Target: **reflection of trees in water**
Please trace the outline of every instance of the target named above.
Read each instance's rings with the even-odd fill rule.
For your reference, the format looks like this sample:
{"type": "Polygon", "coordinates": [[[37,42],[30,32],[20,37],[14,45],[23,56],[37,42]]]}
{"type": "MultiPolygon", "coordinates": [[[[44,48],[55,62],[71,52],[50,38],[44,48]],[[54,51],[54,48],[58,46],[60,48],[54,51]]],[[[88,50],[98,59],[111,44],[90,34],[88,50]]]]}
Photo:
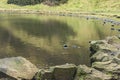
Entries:
{"type": "MultiPolygon", "coordinates": [[[[1,43],[0,44],[5,44],[10,46],[12,51],[11,54],[10,54],[6,52],[0,54],[4,54],[0,57],[2,57],[7,55],[12,56],[21,56],[25,57],[29,59],[34,63],[39,64],[39,63],[44,64],[48,64],[50,65],[67,63],[68,62],[77,64],[81,63],[84,64],[84,63],[88,64],[89,62],[89,56],[87,48],[88,47],[87,42],[89,39],[93,39],[93,36],[91,37],[88,36],[95,35],[94,37],[101,38],[105,37],[106,35],[101,27],[101,25],[96,22],[88,22],[87,25],[83,19],[83,21],[79,21],[81,24],[76,25],[70,26],[68,24],[61,21],[52,19],[44,20],[40,20],[36,19],[19,17],[15,18],[10,18],[8,17],[7,21],[10,25],[11,26],[4,27],[4,23],[0,30],[0,39],[1,43]],[[83,45],[79,50],[70,48],[67,50],[63,51],[64,52],[62,55],[61,45],[58,45],[57,43],[60,41],[70,41],[69,38],[69,36],[75,37],[76,39],[76,35],[78,40],[80,39],[80,41],[75,43],[78,44],[79,43],[83,45]],[[47,46],[48,48],[48,46],[54,50],[54,52],[50,51],[49,50],[42,46],[38,47],[36,45],[30,44],[33,43],[32,41],[39,41],[40,43],[42,42],[38,39],[43,39],[45,43],[51,43],[51,44],[47,46]],[[57,41],[53,44],[52,41],[55,41],[55,40],[52,39],[57,39],[52,37],[56,36],[58,36],[57,37],[59,41],[57,41]],[[30,43],[26,41],[25,43],[25,41],[26,39],[23,40],[22,38],[29,38],[28,41],[30,41],[32,42],[30,43]],[[24,37],[24,34],[19,34],[20,31],[24,32],[27,36],[24,37]],[[32,36],[32,38],[34,37],[35,39],[30,40],[32,36]],[[90,29],[90,26],[94,26],[92,27],[90,29]],[[15,34],[14,36],[14,33],[17,33],[17,35],[15,34]],[[84,22],[84,26],[82,25],[84,22]],[[75,26],[75,29],[73,27],[75,26]],[[45,41],[49,40],[48,41],[48,42],[45,41]],[[86,43],[86,44],[84,43],[85,41],[86,43]],[[56,46],[54,44],[57,44],[56,46]],[[76,30],[76,32],[74,31],[75,30],[76,30]],[[16,36],[21,36],[19,37],[16,36]],[[58,47],[57,49],[55,48],[58,47]],[[51,42],[49,42],[50,40],[51,42]],[[10,29],[7,29],[8,28],[10,29]],[[5,35],[2,35],[3,34],[5,35]],[[45,40],[46,39],[48,40],[45,40]],[[13,52],[15,53],[12,53],[13,52]]],[[[69,42],[68,46],[73,44],[73,45],[75,44],[74,40],[73,39],[73,43],[69,42]]],[[[72,21],[68,21],[71,22],[76,21],[74,20],[72,21]]],[[[44,44],[46,45],[48,44],[44,44]]]]}
{"type": "Polygon", "coordinates": [[[111,32],[113,31],[109,29],[111,29],[110,25],[105,24],[107,25],[98,24],[100,23],[94,21],[94,25],[93,23],[96,33],[97,31],[97,34],[100,40],[101,39],[102,39],[106,37],[107,36],[111,36],[119,33],[116,32],[111,32]]]}
{"type": "Polygon", "coordinates": [[[14,24],[12,25],[17,27],[13,27],[19,30],[20,29],[27,32],[30,36],[31,35],[38,37],[47,38],[50,40],[52,37],[53,36],[58,36],[59,39],[63,41],[63,40],[67,40],[68,36],[75,36],[75,33],[71,27],[66,24],[68,23],[64,23],[56,20],[50,19],[46,21],[43,21],[34,19],[20,18],[15,18],[13,22],[11,20],[11,23],[14,24]]]}
{"type": "Polygon", "coordinates": [[[9,38],[9,34],[8,31],[7,33],[5,29],[1,28],[0,29],[0,44],[2,45],[7,42],[8,42],[9,38]]]}
{"type": "MultiPolygon", "coordinates": [[[[0,31],[3,30],[3,34],[1,31],[0,36],[4,34],[7,34],[3,36],[7,36],[5,37],[1,37],[0,40],[0,45],[2,43],[3,44],[7,46],[8,46],[8,43],[13,49],[14,47],[15,52],[14,50],[15,53],[11,53],[9,54],[4,51],[4,53],[0,52],[1,56],[0,55],[1,58],[4,57],[18,56],[22,56],[28,58],[26,59],[30,59],[31,62],[38,64],[40,63],[49,64],[50,60],[49,58],[53,57],[54,59],[53,63],[57,60],[61,61],[57,63],[63,63],[64,62],[64,58],[60,57],[62,56],[58,57],[60,56],[58,55],[57,54],[55,58],[54,56],[50,54],[51,53],[43,49],[35,47],[29,44],[24,44],[24,42],[20,41],[21,40],[15,37],[10,33],[8,33],[10,32],[2,28],[0,28],[0,31]],[[10,40],[9,38],[10,36],[10,40]]],[[[4,45],[3,48],[5,47],[4,45]]],[[[1,46],[0,48],[2,48],[1,46]]]]}
{"type": "MultiPolygon", "coordinates": [[[[37,64],[41,63],[42,64],[49,64],[53,65],[54,64],[61,64],[69,62],[69,60],[64,58],[66,58],[71,57],[71,61],[74,63],[76,63],[76,59],[75,56],[69,56],[63,57],[63,55],[59,54],[54,55],[50,52],[45,49],[36,47],[28,43],[24,43],[20,38],[15,37],[11,31],[8,31],[10,30],[3,27],[5,26],[1,27],[3,25],[0,25],[0,45],[4,44],[5,46],[2,47],[10,46],[10,49],[14,51],[7,53],[7,51],[4,51],[4,53],[0,51],[1,56],[0,56],[1,58],[6,57],[16,56],[20,56],[27,57],[25,58],[32,60],[30,61],[37,64]],[[52,64],[50,63],[54,63],[52,64]]],[[[17,22],[13,23],[15,22],[10,21],[8,21],[12,23],[10,24],[15,24],[13,25],[17,27],[10,27],[12,28],[16,28],[16,30],[20,30],[21,29],[30,34],[31,35],[33,35],[37,37],[49,38],[49,40],[53,37],[51,36],[57,35],[62,42],[62,40],[66,40],[68,39],[67,37],[72,35],[73,37],[75,34],[75,33],[67,24],[57,21],[51,20],[44,23],[45,22],[41,22],[27,19],[29,20],[28,21],[27,23],[24,23],[25,19],[20,19],[17,21],[21,20],[22,21],[21,23],[17,22]],[[57,25],[59,26],[56,26],[57,25]]]]}
{"type": "Polygon", "coordinates": [[[93,22],[93,23],[95,30],[97,33],[98,38],[101,39],[102,39],[109,35],[109,29],[108,31],[109,26],[104,26],[96,21],[93,22]]]}

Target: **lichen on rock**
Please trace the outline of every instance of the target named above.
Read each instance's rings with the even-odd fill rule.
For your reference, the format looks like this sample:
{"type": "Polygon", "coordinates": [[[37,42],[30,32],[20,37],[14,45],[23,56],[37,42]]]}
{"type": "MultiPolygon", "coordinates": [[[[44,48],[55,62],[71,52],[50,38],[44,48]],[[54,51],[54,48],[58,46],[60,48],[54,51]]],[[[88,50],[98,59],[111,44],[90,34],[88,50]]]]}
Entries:
{"type": "Polygon", "coordinates": [[[120,38],[117,36],[111,36],[113,37],[108,37],[108,38],[104,40],[106,41],[101,40],[100,42],[100,40],[91,42],[90,45],[91,49],[92,47],[91,54],[91,63],[92,67],[96,69],[105,73],[107,73],[111,74],[113,79],[118,80],[120,79],[120,38]],[[96,48],[95,46],[97,46],[97,50],[96,48]],[[101,41],[102,43],[102,44],[100,43],[101,41]]]}
{"type": "MultiPolygon", "coordinates": [[[[32,79],[35,74],[38,70],[38,68],[30,62],[24,58],[22,57],[10,57],[12,58],[8,58],[0,59],[0,70],[1,74],[0,75],[4,75],[3,74],[8,76],[6,77],[10,77],[14,79],[12,80],[16,79],[14,80],[23,79],[32,79]]],[[[5,77],[3,76],[2,76],[3,78],[5,77]]]]}

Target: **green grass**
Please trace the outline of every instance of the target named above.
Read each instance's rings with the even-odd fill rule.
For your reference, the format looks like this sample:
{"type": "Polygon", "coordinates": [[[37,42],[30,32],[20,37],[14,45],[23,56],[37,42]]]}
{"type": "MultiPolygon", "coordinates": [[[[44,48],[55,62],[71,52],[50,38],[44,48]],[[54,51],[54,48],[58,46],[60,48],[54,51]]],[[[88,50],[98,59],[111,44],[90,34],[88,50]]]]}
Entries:
{"type": "Polygon", "coordinates": [[[102,12],[107,13],[118,13],[119,15],[120,11],[120,0],[69,0],[66,4],[62,4],[59,6],[55,6],[51,7],[46,5],[40,4],[34,5],[24,6],[20,6],[12,4],[7,4],[7,0],[0,0],[0,9],[23,9],[36,10],[40,10],[49,11],[47,10],[52,11],[69,11],[76,12],[74,11],[81,12],[100,12],[104,13],[102,12]]]}

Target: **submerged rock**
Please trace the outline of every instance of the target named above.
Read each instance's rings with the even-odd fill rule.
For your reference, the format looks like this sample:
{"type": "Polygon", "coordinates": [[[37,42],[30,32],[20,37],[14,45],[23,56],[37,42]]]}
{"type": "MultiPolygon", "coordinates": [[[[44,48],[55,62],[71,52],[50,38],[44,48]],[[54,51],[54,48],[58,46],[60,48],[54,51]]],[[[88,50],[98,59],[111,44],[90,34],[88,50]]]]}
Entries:
{"type": "Polygon", "coordinates": [[[5,78],[7,76],[8,77],[7,80],[9,77],[12,78],[12,80],[27,79],[29,80],[32,79],[35,74],[38,70],[38,68],[35,68],[37,67],[30,62],[24,58],[22,57],[11,57],[13,58],[8,58],[0,59],[0,75],[3,75],[3,79],[5,75],[5,78]]]}

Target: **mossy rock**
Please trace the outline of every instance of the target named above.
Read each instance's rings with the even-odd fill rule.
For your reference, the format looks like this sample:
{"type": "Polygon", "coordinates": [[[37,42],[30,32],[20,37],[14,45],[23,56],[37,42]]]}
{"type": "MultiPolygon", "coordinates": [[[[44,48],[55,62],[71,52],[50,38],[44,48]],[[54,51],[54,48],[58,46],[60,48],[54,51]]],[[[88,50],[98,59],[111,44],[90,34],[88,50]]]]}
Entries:
{"type": "Polygon", "coordinates": [[[88,67],[84,65],[79,65],[77,70],[77,74],[76,75],[75,80],[110,80],[111,78],[112,77],[104,73],[93,68],[88,67]]]}
{"type": "Polygon", "coordinates": [[[74,79],[77,68],[76,67],[74,64],[68,64],[64,65],[56,66],[54,68],[54,73],[53,71],[54,76],[54,80],[73,80],[74,79]]]}

